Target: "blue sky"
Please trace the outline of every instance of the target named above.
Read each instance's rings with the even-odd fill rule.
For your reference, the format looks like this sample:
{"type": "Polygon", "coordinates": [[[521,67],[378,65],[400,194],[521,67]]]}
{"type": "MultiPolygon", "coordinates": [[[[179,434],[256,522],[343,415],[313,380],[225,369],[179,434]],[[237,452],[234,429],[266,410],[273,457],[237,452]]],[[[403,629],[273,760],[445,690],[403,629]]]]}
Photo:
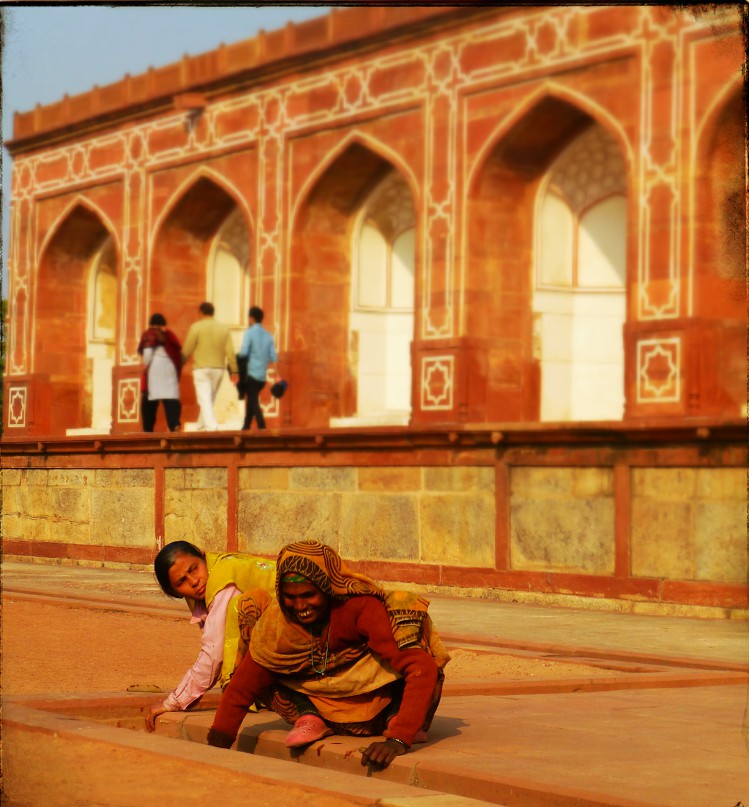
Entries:
{"type": "MultiPolygon", "coordinates": [[[[5,31],[2,53],[2,140],[12,139],[13,111],[28,111],[38,103],[45,104],[58,100],[66,93],[72,95],[116,81],[126,73],[135,74],[179,60],[186,53],[193,55],[213,49],[223,42],[230,43],[254,36],[259,29],[272,30],[282,27],[290,20],[299,22],[327,13],[326,6],[272,6],[254,7],[238,6],[180,7],[170,6],[82,6],[6,6],[2,8],[5,31]]],[[[9,197],[12,160],[2,148],[2,283],[3,297],[7,297],[7,262],[9,197]]]]}

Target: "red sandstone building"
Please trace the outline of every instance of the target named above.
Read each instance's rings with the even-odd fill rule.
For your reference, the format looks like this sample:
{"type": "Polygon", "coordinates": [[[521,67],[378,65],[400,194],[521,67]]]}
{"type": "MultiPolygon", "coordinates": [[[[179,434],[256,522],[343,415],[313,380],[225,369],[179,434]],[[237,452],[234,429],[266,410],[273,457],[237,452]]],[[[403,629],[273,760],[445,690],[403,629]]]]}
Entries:
{"type": "MultiPolygon", "coordinates": [[[[471,464],[465,446],[488,446],[505,463],[496,446],[515,433],[518,445],[605,442],[610,453],[633,432],[649,442],[631,463],[689,467],[743,467],[741,424],[746,415],[744,47],[738,8],[720,5],[707,14],[658,6],[350,8],[243,41],[17,115],[8,147],[14,158],[10,250],[9,344],[4,383],[5,450],[22,455],[51,439],[79,451],[89,435],[123,436],[140,431],[138,340],[151,312],[160,311],[183,339],[201,301],[210,298],[239,341],[250,303],[262,306],[280,349],[276,373],[290,382],[281,402],[266,400],[269,426],[290,437],[312,429],[328,446],[386,425],[391,439],[385,461],[374,444],[333,464],[471,464]],[[419,442],[429,430],[447,435],[447,453],[430,460],[419,442]]],[[[611,558],[593,571],[570,561],[568,592],[623,597],[634,577],[652,581],[642,599],[663,599],[657,579],[687,576],[674,601],[733,607],[744,602],[745,551],[732,542],[725,570],[695,582],[692,571],[635,573],[632,566],[632,477],[616,471],[611,558]],[[588,586],[588,574],[627,580],[623,587],[588,586]]],[[[513,568],[512,546],[520,559],[518,532],[498,517],[490,553],[467,561],[469,568],[491,568],[488,587],[526,587],[522,574],[555,571],[540,560],[513,568]]],[[[506,466],[493,481],[495,512],[513,513],[512,475],[506,466]]],[[[570,448],[545,461],[554,467],[616,465],[570,448]]],[[[236,428],[236,402],[227,380],[220,409],[226,432],[236,428]]],[[[197,418],[189,363],[181,381],[185,421],[197,418]]],[[[227,546],[244,545],[236,501],[227,517],[227,546]]],[[[460,568],[463,557],[443,556],[434,563],[460,568]]],[[[156,512],[156,544],[168,532],[156,512]]],[[[406,561],[430,566],[422,551],[406,561]]]]}

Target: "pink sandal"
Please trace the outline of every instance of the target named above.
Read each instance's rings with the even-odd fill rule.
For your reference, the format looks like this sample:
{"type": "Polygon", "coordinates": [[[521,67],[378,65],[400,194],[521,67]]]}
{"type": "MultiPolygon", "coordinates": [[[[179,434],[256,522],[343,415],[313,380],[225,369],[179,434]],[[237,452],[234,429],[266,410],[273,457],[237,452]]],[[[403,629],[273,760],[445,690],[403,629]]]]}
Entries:
{"type": "Polygon", "coordinates": [[[308,714],[300,717],[296,722],[286,738],[286,746],[292,748],[304,746],[330,735],[334,733],[319,716],[308,714]]]}

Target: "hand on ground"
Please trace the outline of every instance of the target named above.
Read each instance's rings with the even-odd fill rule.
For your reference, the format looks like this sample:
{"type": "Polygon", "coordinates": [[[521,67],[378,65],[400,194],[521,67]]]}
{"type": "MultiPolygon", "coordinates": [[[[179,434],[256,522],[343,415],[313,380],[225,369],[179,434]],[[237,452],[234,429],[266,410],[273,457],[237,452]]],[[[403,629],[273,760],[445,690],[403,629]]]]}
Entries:
{"type": "Polygon", "coordinates": [[[370,765],[377,770],[383,770],[388,767],[395,757],[406,753],[407,748],[400,743],[392,739],[388,739],[384,741],[371,743],[362,753],[361,765],[370,765]]]}
{"type": "Polygon", "coordinates": [[[150,707],[150,713],[145,717],[146,725],[146,729],[149,733],[155,731],[156,723],[156,718],[160,715],[168,711],[161,702],[150,707]]]}

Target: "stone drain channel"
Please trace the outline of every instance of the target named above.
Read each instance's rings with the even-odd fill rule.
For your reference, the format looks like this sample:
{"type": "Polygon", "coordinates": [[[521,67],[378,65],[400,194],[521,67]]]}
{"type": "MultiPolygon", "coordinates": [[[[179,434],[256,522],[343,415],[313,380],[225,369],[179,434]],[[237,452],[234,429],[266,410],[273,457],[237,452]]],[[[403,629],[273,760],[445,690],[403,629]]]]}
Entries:
{"type": "MultiPolygon", "coordinates": [[[[494,804],[615,805],[608,796],[570,792],[545,785],[523,782],[509,789],[492,780],[491,765],[457,771],[452,776],[436,775],[441,761],[429,759],[440,747],[440,741],[455,735],[456,710],[448,708],[445,719],[438,710],[428,744],[396,760],[388,770],[374,774],[358,762],[362,738],[332,737],[313,744],[302,752],[290,752],[283,743],[289,727],[271,712],[249,713],[237,743],[238,755],[206,747],[206,736],[219,696],[215,691],[207,694],[196,710],[161,716],[155,737],[144,732],[144,714],[159,694],[152,692],[53,695],[14,696],[3,700],[3,724],[40,731],[52,731],[73,741],[77,738],[97,738],[110,743],[147,747],[168,740],[156,753],[183,755],[200,760],[210,758],[212,766],[227,764],[232,770],[246,761],[251,767],[250,777],[310,778],[311,789],[330,787],[332,792],[359,791],[362,777],[382,782],[384,787],[400,786],[398,799],[451,794],[456,804],[494,804]],[[320,776],[334,779],[321,784],[320,776]]],[[[542,659],[548,666],[561,663],[578,665],[584,674],[595,668],[598,674],[518,680],[475,680],[447,681],[443,693],[443,706],[461,700],[469,726],[471,710],[500,711],[507,702],[524,696],[623,691],[637,689],[730,685],[747,682],[746,672],[665,659],[641,658],[624,654],[578,655],[567,648],[521,646],[516,643],[462,641],[460,637],[442,634],[446,647],[454,653],[466,652],[484,657],[488,665],[494,656],[507,654],[524,659],[542,659]]],[[[164,615],[174,608],[82,594],[41,593],[21,587],[5,586],[5,593],[21,599],[52,600],[93,608],[103,608],[164,615]]],[[[383,803],[379,788],[368,782],[369,793],[383,803]]],[[[464,730],[465,743],[477,742],[464,730]]]]}

